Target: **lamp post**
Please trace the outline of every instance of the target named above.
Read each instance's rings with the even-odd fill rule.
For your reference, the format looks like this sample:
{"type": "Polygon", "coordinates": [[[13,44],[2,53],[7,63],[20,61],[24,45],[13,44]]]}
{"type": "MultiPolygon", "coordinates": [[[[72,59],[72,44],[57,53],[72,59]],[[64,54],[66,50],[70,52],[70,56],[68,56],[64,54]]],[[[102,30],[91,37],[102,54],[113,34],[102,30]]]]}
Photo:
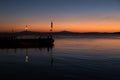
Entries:
{"type": "Polygon", "coordinates": [[[25,30],[27,33],[28,29],[28,26],[26,25],[25,30]]]}
{"type": "Polygon", "coordinates": [[[52,32],[53,26],[53,22],[51,20],[51,24],[50,35],[51,39],[52,37],[52,32]]]}

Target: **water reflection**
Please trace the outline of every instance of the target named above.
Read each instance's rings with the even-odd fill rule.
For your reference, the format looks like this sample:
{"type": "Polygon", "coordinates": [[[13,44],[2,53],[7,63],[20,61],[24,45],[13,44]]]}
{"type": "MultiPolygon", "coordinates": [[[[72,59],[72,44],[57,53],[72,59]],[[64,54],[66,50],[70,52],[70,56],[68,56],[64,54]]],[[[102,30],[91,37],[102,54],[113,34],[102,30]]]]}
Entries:
{"type": "MultiPolygon", "coordinates": [[[[53,50],[52,52],[53,48],[54,47],[49,47],[45,48],[39,48],[41,54],[42,49],[45,49],[49,55],[50,57],[50,63],[52,67],[53,65],[53,50]]],[[[28,63],[29,61],[29,48],[25,48],[26,51],[25,52],[26,56],[25,54],[25,62],[28,63]]],[[[37,49],[36,47],[35,49],[37,49]]],[[[16,49],[15,50],[16,52],[16,49]]]]}
{"type": "MultiPolygon", "coordinates": [[[[21,55],[22,56],[24,57],[22,58],[23,60],[20,61],[23,61],[24,59],[24,62],[27,63],[36,63],[33,61],[36,61],[32,59],[34,58],[35,59],[39,58],[39,60],[43,58],[42,57],[41,54],[48,54],[47,55],[48,57],[46,58],[50,58],[49,62],[52,67],[53,65],[53,47],[55,46],[51,46],[49,47],[45,47],[31,48],[0,48],[0,51],[1,55],[0,53],[1,57],[3,54],[5,59],[5,56],[10,55],[18,56],[18,59],[21,59],[21,55]],[[6,54],[8,55],[4,55],[4,53],[6,54]],[[40,54],[38,53],[42,53],[40,54]]],[[[9,60],[10,56],[9,57],[7,60],[12,62],[12,59],[9,60]]],[[[17,61],[16,59],[15,61],[17,61]]],[[[41,62],[40,60],[39,62],[41,62]]],[[[13,59],[13,56],[12,57],[13,59]]]]}
{"type": "Polygon", "coordinates": [[[55,80],[59,79],[62,80],[111,80],[111,78],[115,80],[117,78],[120,80],[120,76],[119,78],[120,72],[120,39],[81,39],[76,38],[78,39],[56,39],[55,43],[55,47],[49,47],[25,48],[14,48],[0,49],[0,75],[6,76],[7,75],[17,75],[18,77],[21,76],[27,76],[27,79],[31,79],[31,77],[41,79],[41,78],[45,79],[44,78],[55,80]]]}
{"type": "Polygon", "coordinates": [[[26,48],[26,53],[25,62],[27,63],[29,60],[28,52],[28,48],[26,48]]]}

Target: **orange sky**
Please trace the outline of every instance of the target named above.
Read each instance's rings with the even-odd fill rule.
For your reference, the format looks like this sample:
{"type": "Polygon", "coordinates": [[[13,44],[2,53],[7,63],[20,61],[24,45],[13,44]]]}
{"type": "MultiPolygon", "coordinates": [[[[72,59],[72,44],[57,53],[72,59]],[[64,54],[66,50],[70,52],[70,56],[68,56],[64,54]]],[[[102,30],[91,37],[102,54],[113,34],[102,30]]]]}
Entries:
{"type": "Polygon", "coordinates": [[[53,30],[54,32],[66,30],[66,31],[79,32],[120,32],[120,1],[118,0],[76,0],[34,0],[0,0],[0,12],[1,10],[0,17],[0,32],[10,32],[14,29],[15,32],[22,31],[24,31],[25,26],[28,25],[29,27],[29,31],[37,31],[42,32],[40,31],[48,32],[50,29],[50,25],[51,19],[54,23],[54,27],[53,30]]]}
{"type": "MultiPolygon", "coordinates": [[[[88,19],[76,19],[72,18],[74,19],[70,19],[64,20],[66,19],[60,20],[61,19],[57,20],[57,18],[54,22],[53,20],[54,24],[53,31],[55,32],[60,31],[67,30],[65,31],[80,32],[120,32],[120,24],[119,22],[120,20],[113,19],[101,20],[95,18],[91,19],[91,20],[87,18],[88,19]]],[[[37,20],[39,21],[35,20],[37,21],[23,21],[25,22],[20,21],[16,22],[18,21],[14,22],[4,22],[0,23],[0,29],[1,27],[0,31],[3,32],[11,32],[13,30],[16,32],[20,31],[24,31],[26,25],[28,25],[29,31],[45,32],[48,32],[50,29],[50,22],[52,21],[46,20],[41,21],[37,20]]]]}
{"type": "MultiPolygon", "coordinates": [[[[56,32],[66,30],[66,31],[79,32],[120,32],[120,25],[106,25],[96,26],[98,27],[94,26],[90,25],[91,26],[81,25],[82,26],[76,25],[69,25],[65,24],[67,25],[63,24],[65,25],[57,25],[55,26],[54,24],[53,31],[56,32]]],[[[6,27],[8,26],[4,27],[6,26],[1,27],[0,31],[3,32],[12,32],[10,31],[14,30],[14,32],[24,31],[25,30],[25,26],[27,25],[20,25],[22,26],[12,27],[14,26],[10,26],[6,27]]],[[[31,31],[44,32],[48,32],[50,30],[50,26],[49,25],[47,26],[48,25],[34,26],[35,25],[32,26],[28,25],[28,30],[31,31]]]]}

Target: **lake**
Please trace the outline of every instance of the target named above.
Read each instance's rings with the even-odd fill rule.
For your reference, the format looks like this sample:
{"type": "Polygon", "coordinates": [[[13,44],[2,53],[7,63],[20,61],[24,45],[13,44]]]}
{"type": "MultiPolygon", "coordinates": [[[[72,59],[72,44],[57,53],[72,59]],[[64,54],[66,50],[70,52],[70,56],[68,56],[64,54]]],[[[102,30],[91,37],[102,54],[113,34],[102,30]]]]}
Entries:
{"type": "Polygon", "coordinates": [[[18,79],[22,80],[27,79],[40,79],[45,80],[43,79],[56,80],[120,80],[120,39],[118,38],[83,38],[74,36],[70,37],[65,36],[63,37],[55,38],[54,48],[22,48],[10,49],[12,48],[6,49],[0,49],[0,78],[5,79],[18,79]]]}

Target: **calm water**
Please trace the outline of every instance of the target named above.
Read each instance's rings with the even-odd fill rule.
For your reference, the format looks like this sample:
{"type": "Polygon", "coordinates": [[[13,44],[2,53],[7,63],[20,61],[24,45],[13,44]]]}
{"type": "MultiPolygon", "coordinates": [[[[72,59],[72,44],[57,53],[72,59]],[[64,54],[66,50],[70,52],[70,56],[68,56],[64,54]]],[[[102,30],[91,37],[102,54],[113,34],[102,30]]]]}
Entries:
{"type": "Polygon", "coordinates": [[[110,38],[84,38],[84,39],[76,37],[70,38],[65,37],[63,38],[59,38],[55,39],[55,46],[52,48],[35,48],[15,49],[0,49],[0,78],[8,78],[26,79],[40,79],[65,80],[111,80],[120,80],[120,39],[110,38]]]}

